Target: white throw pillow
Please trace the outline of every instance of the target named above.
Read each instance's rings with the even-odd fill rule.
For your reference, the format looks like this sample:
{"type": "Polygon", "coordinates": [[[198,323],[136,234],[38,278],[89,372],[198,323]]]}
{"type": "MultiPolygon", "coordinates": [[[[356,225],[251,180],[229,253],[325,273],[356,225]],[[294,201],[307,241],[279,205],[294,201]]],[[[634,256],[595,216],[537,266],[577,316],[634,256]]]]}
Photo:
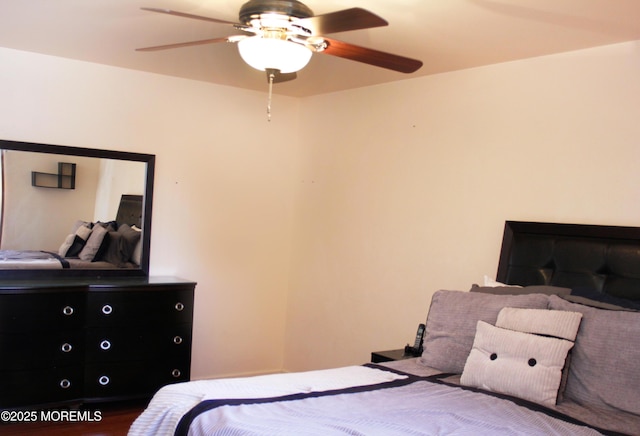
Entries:
{"type": "Polygon", "coordinates": [[[522,332],[555,337],[575,341],[583,314],[578,312],[563,311],[559,310],[535,309],[525,309],[509,307],[505,307],[500,311],[495,326],[499,327],[522,332]]]}
{"type": "Polygon", "coordinates": [[[461,384],[510,395],[549,406],[555,405],[562,377],[562,372],[568,352],[575,345],[571,341],[499,328],[479,320],[473,346],[466,362],[461,378],[461,384]]]}

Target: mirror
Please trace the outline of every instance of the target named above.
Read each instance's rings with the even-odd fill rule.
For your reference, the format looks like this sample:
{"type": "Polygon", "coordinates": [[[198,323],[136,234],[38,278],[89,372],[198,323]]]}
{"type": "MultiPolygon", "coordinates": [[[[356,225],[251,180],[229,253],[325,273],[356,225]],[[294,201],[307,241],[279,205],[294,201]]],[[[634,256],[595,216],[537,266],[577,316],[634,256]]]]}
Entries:
{"type": "Polygon", "coordinates": [[[81,277],[147,276],[149,269],[151,218],[155,155],[0,140],[0,193],[0,278],[81,277]]]}

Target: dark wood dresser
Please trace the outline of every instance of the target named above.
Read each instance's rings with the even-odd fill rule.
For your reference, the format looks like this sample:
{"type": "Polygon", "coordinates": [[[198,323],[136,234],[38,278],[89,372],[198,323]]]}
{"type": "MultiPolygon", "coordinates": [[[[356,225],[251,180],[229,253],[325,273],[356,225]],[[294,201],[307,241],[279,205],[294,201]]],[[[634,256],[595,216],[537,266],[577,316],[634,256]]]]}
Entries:
{"type": "Polygon", "coordinates": [[[0,281],[0,409],[57,404],[108,401],[149,397],[163,385],[190,380],[192,328],[195,283],[175,278],[159,277],[88,280],[79,279],[0,281]]]}

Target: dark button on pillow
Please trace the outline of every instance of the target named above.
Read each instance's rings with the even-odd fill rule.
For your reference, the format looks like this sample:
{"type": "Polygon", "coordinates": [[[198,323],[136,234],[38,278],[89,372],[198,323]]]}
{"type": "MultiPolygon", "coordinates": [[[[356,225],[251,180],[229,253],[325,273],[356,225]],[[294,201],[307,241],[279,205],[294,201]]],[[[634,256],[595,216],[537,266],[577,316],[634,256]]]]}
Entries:
{"type": "Polygon", "coordinates": [[[497,359],[497,357],[498,357],[496,353],[492,353],[490,357],[490,358],[492,361],[497,359]]]}
{"type": "Polygon", "coordinates": [[[532,358],[528,360],[528,362],[529,366],[534,367],[537,363],[536,359],[532,358]]]}

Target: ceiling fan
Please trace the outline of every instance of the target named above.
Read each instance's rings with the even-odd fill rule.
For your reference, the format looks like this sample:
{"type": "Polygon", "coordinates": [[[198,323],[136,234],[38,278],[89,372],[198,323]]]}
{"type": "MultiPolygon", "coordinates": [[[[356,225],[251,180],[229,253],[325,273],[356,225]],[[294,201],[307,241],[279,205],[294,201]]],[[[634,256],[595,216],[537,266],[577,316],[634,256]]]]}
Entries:
{"type": "Polygon", "coordinates": [[[305,67],[313,53],[323,53],[403,73],[412,73],[422,66],[422,61],[359,46],[326,37],[325,34],[386,26],[388,22],[380,17],[362,8],[352,8],[321,15],[314,15],[311,9],[297,0],[249,0],[240,7],[238,23],[160,8],[142,8],[143,10],[216,23],[232,25],[241,34],[224,37],[149,47],[136,49],[140,51],[153,51],[224,42],[237,43],[240,55],[246,63],[255,68],[266,72],[270,84],[296,79],[296,72],[305,67]]]}

